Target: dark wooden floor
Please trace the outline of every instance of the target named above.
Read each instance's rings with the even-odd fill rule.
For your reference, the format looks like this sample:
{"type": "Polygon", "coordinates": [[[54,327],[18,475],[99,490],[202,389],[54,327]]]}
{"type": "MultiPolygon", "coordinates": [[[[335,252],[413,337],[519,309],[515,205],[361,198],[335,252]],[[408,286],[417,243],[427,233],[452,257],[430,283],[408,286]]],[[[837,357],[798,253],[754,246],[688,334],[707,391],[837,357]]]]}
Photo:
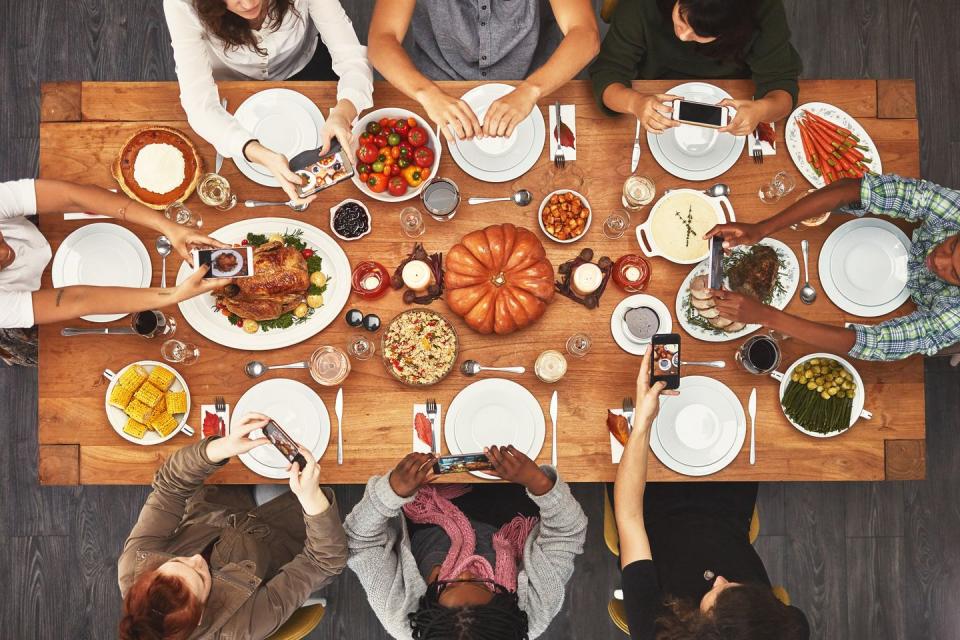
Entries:
{"type": "MultiPolygon", "coordinates": [[[[817,639],[938,640],[960,638],[960,373],[941,360],[927,363],[928,481],[912,483],[770,484],[762,487],[760,503],[762,531],[758,546],[774,581],[787,587],[795,603],[806,611],[817,639]]],[[[36,480],[36,376],[34,370],[0,369],[0,610],[0,637],[14,639],[113,638],[119,605],[115,574],[116,555],[147,493],[144,488],[38,488],[36,480]]],[[[39,82],[49,80],[154,80],[175,78],[160,0],[0,0],[0,181],[37,174],[39,82]]],[[[955,34],[957,0],[784,0],[808,77],[913,77],[918,81],[923,177],[960,187],[960,124],[955,114],[960,97],[960,51],[955,34]]],[[[605,603],[617,583],[617,567],[601,542],[601,488],[581,484],[574,489],[591,520],[586,553],[578,562],[563,614],[557,618],[544,638],[598,640],[624,637],[607,619],[605,603]]],[[[385,637],[350,571],[329,589],[330,613],[310,638],[367,640],[385,637]]],[[[364,31],[372,0],[343,1],[359,30],[364,31]]],[[[359,486],[337,491],[345,512],[361,497],[359,486]]],[[[904,403],[925,401],[921,398],[903,398],[904,403]]]]}

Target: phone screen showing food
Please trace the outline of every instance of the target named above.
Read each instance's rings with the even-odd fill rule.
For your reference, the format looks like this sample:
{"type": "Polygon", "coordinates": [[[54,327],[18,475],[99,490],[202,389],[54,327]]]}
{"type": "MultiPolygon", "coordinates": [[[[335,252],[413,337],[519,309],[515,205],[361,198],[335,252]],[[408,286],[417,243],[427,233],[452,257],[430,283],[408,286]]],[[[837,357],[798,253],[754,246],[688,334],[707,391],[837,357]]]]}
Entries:
{"type": "Polygon", "coordinates": [[[432,470],[437,474],[458,473],[474,471],[490,471],[494,468],[488,457],[482,453],[477,453],[473,454],[469,454],[439,457],[432,470]]]}
{"type": "Polygon", "coordinates": [[[210,267],[204,278],[239,278],[252,276],[254,272],[253,248],[248,246],[217,249],[206,249],[194,250],[193,255],[196,268],[206,265],[210,267]]]}
{"type": "Polygon", "coordinates": [[[655,334],[652,339],[651,384],[665,380],[667,389],[675,389],[679,387],[680,377],[680,336],[676,334],[655,334]]]}
{"type": "Polygon", "coordinates": [[[694,102],[680,101],[679,106],[678,119],[682,121],[697,123],[716,127],[720,127],[722,123],[722,107],[694,102]]]}
{"type": "Polygon", "coordinates": [[[720,236],[711,237],[708,285],[710,289],[718,290],[722,288],[723,274],[723,269],[722,265],[723,255],[723,250],[722,246],[723,240],[720,236]]]}
{"type": "Polygon", "coordinates": [[[289,462],[296,462],[301,470],[305,468],[306,464],[306,459],[299,451],[298,445],[275,421],[270,420],[263,429],[264,435],[289,462]]]}

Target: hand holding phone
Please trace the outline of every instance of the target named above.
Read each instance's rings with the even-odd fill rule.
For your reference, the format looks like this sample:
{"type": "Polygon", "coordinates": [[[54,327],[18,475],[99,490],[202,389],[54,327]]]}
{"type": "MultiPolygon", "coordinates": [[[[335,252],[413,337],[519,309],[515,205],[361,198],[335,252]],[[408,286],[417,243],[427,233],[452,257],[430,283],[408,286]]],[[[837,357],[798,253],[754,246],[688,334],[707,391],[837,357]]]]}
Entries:
{"type": "Polygon", "coordinates": [[[446,456],[438,458],[433,466],[433,472],[437,474],[458,473],[474,471],[492,471],[494,467],[486,454],[482,453],[467,454],[446,456]]]}
{"type": "Polygon", "coordinates": [[[269,419],[267,423],[263,428],[263,433],[268,440],[289,462],[297,465],[301,471],[306,467],[307,461],[301,452],[301,448],[297,442],[291,437],[273,420],[269,419]]]}
{"type": "Polygon", "coordinates": [[[433,471],[433,465],[436,459],[432,454],[420,453],[410,453],[401,460],[389,476],[389,483],[394,493],[399,497],[406,498],[413,496],[421,486],[430,482],[436,477],[433,471]]]}
{"type": "Polygon", "coordinates": [[[317,515],[329,508],[329,502],[320,487],[320,467],[310,451],[303,447],[299,447],[298,456],[302,459],[303,465],[298,462],[291,463],[289,471],[289,483],[291,491],[297,496],[305,513],[310,516],[317,515]]]}
{"type": "Polygon", "coordinates": [[[522,485],[535,495],[543,495],[553,488],[554,482],[538,465],[525,454],[511,445],[503,447],[494,446],[488,448],[486,452],[493,466],[494,473],[502,479],[522,485]]]}
{"type": "Polygon", "coordinates": [[[194,249],[192,253],[194,269],[197,270],[204,266],[209,266],[209,270],[202,278],[240,278],[252,276],[254,272],[254,263],[253,246],[236,246],[232,247],[209,249],[194,249]]]}
{"type": "Polygon", "coordinates": [[[683,100],[676,100],[673,105],[673,119],[686,124],[711,128],[718,128],[726,126],[729,120],[729,112],[726,108],[713,104],[683,100]]]}
{"type": "Polygon", "coordinates": [[[658,382],[662,381],[666,383],[665,389],[678,389],[680,382],[680,334],[672,333],[670,334],[655,334],[651,341],[652,357],[650,365],[650,386],[654,386],[658,382]]]}

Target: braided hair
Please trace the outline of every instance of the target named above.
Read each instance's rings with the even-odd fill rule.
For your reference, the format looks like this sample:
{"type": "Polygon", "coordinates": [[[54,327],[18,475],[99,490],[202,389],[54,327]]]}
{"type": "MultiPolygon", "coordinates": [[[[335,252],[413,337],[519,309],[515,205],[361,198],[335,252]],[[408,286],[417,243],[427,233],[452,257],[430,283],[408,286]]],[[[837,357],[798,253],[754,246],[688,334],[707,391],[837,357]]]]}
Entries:
{"type": "Polygon", "coordinates": [[[525,640],[529,639],[527,614],[519,608],[518,595],[496,585],[493,597],[488,604],[478,606],[446,607],[439,603],[439,583],[429,584],[426,594],[420,598],[418,610],[408,614],[414,640],[525,640]]]}

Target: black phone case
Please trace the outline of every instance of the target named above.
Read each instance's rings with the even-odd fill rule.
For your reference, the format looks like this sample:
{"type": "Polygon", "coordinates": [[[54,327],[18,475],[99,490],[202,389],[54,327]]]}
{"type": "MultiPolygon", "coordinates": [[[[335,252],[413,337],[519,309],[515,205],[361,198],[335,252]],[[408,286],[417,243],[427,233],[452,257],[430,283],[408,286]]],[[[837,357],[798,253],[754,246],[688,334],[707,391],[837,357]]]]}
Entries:
{"type": "Polygon", "coordinates": [[[314,176],[312,185],[298,187],[298,194],[302,197],[306,197],[350,178],[355,172],[348,153],[343,150],[339,142],[334,138],[327,153],[321,155],[318,148],[301,152],[288,161],[288,165],[291,171],[308,173],[314,176]],[[320,166],[323,160],[333,157],[333,163],[327,167],[320,166]],[[336,172],[336,177],[330,177],[328,181],[324,174],[330,171],[336,172]]]}
{"type": "MultiPolygon", "coordinates": [[[[264,427],[264,435],[273,446],[290,462],[294,462],[298,464],[301,471],[306,467],[306,459],[302,454],[298,452],[291,457],[291,456],[285,453],[283,449],[276,444],[267,434],[266,427],[264,427]]],[[[271,420],[271,422],[277,429],[282,437],[286,439],[292,445],[296,448],[296,442],[275,422],[271,420]]]]}

